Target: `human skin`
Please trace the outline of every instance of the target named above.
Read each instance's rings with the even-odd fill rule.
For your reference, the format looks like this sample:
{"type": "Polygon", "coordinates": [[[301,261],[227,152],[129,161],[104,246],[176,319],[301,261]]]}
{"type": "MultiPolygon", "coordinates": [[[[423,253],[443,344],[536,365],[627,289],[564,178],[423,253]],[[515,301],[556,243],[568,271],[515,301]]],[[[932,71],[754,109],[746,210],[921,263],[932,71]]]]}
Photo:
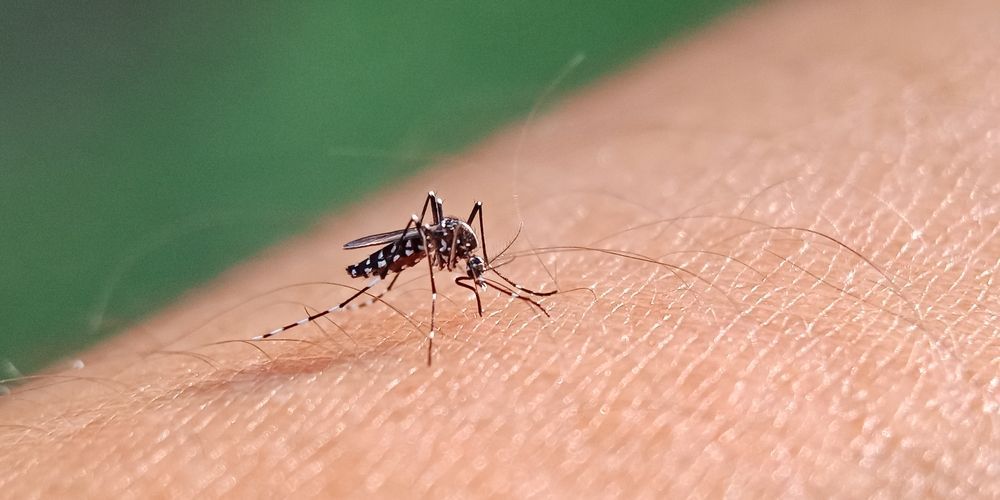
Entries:
{"type": "Polygon", "coordinates": [[[670,496],[1000,497],[998,302],[993,279],[1000,262],[1000,6],[993,1],[784,3],[761,6],[729,19],[570,99],[555,109],[324,223],[311,232],[235,269],[129,332],[79,356],[87,366],[18,386],[0,402],[0,492],[9,497],[379,496],[394,497],[531,496],[656,498],[670,496]],[[265,294],[276,287],[322,280],[351,284],[341,269],[367,253],[339,250],[345,240],[401,226],[430,188],[438,190],[449,213],[464,217],[475,199],[484,200],[488,249],[496,254],[523,223],[515,261],[500,271],[526,286],[554,289],[542,261],[563,290],[592,286],[541,299],[551,318],[496,293],[485,292],[481,319],[470,294],[441,272],[433,366],[425,366],[430,296],[425,275],[384,297],[418,326],[382,304],[331,316],[344,331],[324,322],[288,332],[279,341],[250,344],[212,342],[248,338],[301,317],[303,304],[324,309],[351,292],[333,285],[305,285],[265,294]]]}

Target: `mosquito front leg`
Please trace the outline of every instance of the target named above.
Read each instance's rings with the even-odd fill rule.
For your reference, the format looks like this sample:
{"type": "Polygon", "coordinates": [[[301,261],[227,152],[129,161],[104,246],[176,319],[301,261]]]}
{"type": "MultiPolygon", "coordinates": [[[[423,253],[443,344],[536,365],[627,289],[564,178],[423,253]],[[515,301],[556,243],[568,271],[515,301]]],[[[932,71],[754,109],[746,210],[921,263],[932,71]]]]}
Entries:
{"type": "Polygon", "coordinates": [[[467,281],[474,281],[474,279],[470,277],[466,276],[460,276],[455,278],[455,282],[457,285],[470,290],[474,293],[476,300],[478,313],[481,318],[483,315],[483,311],[479,291],[477,287],[464,283],[467,281]]]}
{"type": "Polygon", "coordinates": [[[430,191],[428,194],[428,200],[432,205],[432,213],[434,225],[440,224],[444,218],[443,202],[442,198],[436,196],[434,192],[430,191]]]}

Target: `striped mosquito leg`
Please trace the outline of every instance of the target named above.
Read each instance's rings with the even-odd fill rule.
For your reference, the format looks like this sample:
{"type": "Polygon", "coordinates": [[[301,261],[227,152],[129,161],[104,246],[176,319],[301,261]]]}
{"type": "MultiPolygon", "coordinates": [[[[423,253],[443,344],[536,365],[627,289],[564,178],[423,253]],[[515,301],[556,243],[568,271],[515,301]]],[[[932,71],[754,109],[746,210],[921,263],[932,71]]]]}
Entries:
{"type": "MultiPolygon", "coordinates": [[[[355,310],[369,306],[379,301],[389,292],[390,292],[401,274],[395,274],[386,289],[379,293],[371,296],[369,299],[363,302],[352,302],[343,306],[344,310],[355,310]]],[[[379,279],[377,276],[373,280],[379,279]]],[[[376,281],[371,282],[375,283],[376,281]]]]}
{"type": "Polygon", "coordinates": [[[432,251],[427,239],[426,233],[430,229],[425,225],[418,226],[423,246],[427,251],[427,260],[429,265],[431,289],[431,324],[430,331],[428,335],[428,356],[427,358],[428,366],[430,366],[432,361],[433,341],[435,334],[435,318],[437,293],[434,275],[435,260],[440,257],[436,257],[437,253],[432,251]]]}
{"type": "MultiPolygon", "coordinates": [[[[270,338],[286,331],[309,323],[336,311],[347,308],[354,300],[364,294],[379,282],[381,278],[376,276],[364,287],[359,290],[349,298],[337,305],[326,310],[310,315],[295,322],[286,325],[259,336],[253,337],[252,340],[260,340],[270,338]]],[[[377,300],[388,290],[376,296],[372,301],[377,300]]],[[[390,286],[395,283],[395,276],[390,286]]]]}

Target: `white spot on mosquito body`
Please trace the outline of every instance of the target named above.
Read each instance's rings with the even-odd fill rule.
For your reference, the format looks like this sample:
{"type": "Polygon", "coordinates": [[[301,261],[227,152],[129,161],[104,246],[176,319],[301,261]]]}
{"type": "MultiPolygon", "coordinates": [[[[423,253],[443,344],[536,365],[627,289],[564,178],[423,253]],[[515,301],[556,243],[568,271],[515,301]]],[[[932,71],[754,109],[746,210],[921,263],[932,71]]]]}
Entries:
{"type": "Polygon", "coordinates": [[[84,362],[80,359],[76,359],[71,362],[71,368],[76,369],[81,369],[85,367],[85,366],[84,362]]]}

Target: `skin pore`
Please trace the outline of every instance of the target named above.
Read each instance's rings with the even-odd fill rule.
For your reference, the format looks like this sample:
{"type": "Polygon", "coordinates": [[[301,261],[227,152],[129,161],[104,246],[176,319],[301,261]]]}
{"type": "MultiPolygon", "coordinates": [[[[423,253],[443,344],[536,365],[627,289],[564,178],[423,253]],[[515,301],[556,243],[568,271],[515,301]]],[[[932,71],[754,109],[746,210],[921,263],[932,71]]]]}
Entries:
{"type": "Polygon", "coordinates": [[[1000,9],[991,1],[951,2],[780,2],[748,10],[576,96],[549,113],[318,226],[315,230],[236,268],[143,324],[80,356],[87,366],[22,384],[0,400],[0,491],[4,496],[171,497],[218,496],[527,496],[656,498],[670,496],[1000,496],[998,301],[993,279],[1000,263],[1000,30],[1000,9]],[[410,319],[381,304],[337,315],[265,343],[211,343],[250,338],[303,316],[303,307],[328,308],[353,292],[334,285],[306,285],[263,293],[287,285],[328,280],[356,286],[341,270],[368,254],[339,250],[345,240],[403,226],[431,187],[443,197],[447,213],[462,217],[482,199],[488,249],[497,253],[524,223],[507,276],[530,288],[561,288],[594,287],[542,299],[552,318],[491,291],[483,294],[485,318],[475,316],[475,300],[442,272],[433,367],[424,365],[430,294],[420,265],[385,300],[410,319]]]}

